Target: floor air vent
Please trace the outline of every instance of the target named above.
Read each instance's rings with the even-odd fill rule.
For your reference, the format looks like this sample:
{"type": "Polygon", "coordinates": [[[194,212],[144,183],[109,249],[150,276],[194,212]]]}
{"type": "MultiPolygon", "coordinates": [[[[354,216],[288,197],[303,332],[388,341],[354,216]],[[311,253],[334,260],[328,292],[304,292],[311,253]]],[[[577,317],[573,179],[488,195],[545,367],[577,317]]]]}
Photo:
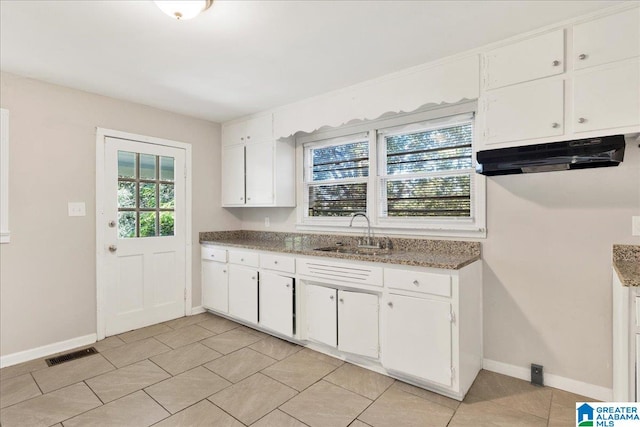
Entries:
{"type": "Polygon", "coordinates": [[[69,353],[59,356],[46,359],[45,360],[48,366],[54,366],[62,363],[81,358],[95,354],[98,354],[98,351],[93,347],[69,353]]]}

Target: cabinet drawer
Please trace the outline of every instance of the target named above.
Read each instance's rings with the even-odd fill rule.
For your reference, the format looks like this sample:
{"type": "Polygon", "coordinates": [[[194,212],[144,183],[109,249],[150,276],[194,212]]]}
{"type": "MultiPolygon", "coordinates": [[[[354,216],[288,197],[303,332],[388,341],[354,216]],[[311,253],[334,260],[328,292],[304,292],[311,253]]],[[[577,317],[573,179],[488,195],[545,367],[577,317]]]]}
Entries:
{"type": "Polygon", "coordinates": [[[295,258],[286,256],[271,254],[262,254],[260,258],[260,267],[266,269],[291,273],[295,273],[295,258]]]}
{"type": "Polygon", "coordinates": [[[227,260],[227,250],[213,247],[201,246],[201,258],[204,259],[211,260],[209,261],[226,262],[227,260]]]}
{"type": "Polygon", "coordinates": [[[493,50],[486,54],[487,89],[493,89],[558,74],[564,72],[564,30],[558,30],[553,32],[529,39],[493,50]]]}
{"type": "Polygon", "coordinates": [[[575,26],[573,32],[574,60],[574,69],[580,69],[635,57],[640,55],[640,14],[637,8],[628,10],[575,26]]]}
{"type": "Polygon", "coordinates": [[[254,267],[259,267],[259,254],[250,252],[242,251],[229,250],[228,255],[229,259],[229,263],[244,265],[254,267]]]}
{"type": "Polygon", "coordinates": [[[393,289],[404,290],[431,294],[446,297],[451,297],[451,276],[443,274],[430,273],[414,271],[389,269],[384,269],[384,282],[386,287],[393,289]]]}

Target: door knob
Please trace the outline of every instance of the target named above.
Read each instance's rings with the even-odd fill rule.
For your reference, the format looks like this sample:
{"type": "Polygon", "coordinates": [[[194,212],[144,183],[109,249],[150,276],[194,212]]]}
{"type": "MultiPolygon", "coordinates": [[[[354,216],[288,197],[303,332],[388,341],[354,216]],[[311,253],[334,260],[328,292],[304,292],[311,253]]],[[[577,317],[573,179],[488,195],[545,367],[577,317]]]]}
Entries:
{"type": "Polygon", "coordinates": [[[116,221],[112,220],[108,222],[108,226],[111,228],[114,228],[116,225],[116,221]]]}
{"type": "Polygon", "coordinates": [[[109,248],[109,251],[113,253],[117,251],[117,246],[115,245],[109,245],[108,250],[109,248]]]}

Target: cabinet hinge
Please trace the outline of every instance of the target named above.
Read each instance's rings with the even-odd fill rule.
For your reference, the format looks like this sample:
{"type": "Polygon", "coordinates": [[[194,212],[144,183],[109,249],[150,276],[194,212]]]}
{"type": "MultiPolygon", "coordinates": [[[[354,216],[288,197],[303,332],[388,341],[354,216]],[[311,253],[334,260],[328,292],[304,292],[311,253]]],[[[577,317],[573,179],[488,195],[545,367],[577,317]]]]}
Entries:
{"type": "Polygon", "coordinates": [[[455,323],[455,313],[451,311],[449,314],[449,319],[451,323],[455,323]]]}
{"type": "Polygon", "coordinates": [[[187,290],[185,287],[184,292],[184,299],[186,302],[187,298],[187,290]]]}
{"type": "Polygon", "coordinates": [[[455,377],[455,368],[453,367],[451,367],[450,371],[451,379],[453,380],[455,377]]]}

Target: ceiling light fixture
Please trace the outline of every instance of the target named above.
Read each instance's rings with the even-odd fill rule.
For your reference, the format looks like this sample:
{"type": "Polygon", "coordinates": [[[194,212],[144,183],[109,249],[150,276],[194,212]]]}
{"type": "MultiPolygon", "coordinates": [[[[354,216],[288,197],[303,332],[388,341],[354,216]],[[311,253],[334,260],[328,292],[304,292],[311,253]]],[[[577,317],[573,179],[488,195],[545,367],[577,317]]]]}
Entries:
{"type": "Polygon", "coordinates": [[[155,4],[167,15],[178,20],[186,20],[194,18],[202,12],[211,7],[213,0],[154,0],[155,4]]]}

